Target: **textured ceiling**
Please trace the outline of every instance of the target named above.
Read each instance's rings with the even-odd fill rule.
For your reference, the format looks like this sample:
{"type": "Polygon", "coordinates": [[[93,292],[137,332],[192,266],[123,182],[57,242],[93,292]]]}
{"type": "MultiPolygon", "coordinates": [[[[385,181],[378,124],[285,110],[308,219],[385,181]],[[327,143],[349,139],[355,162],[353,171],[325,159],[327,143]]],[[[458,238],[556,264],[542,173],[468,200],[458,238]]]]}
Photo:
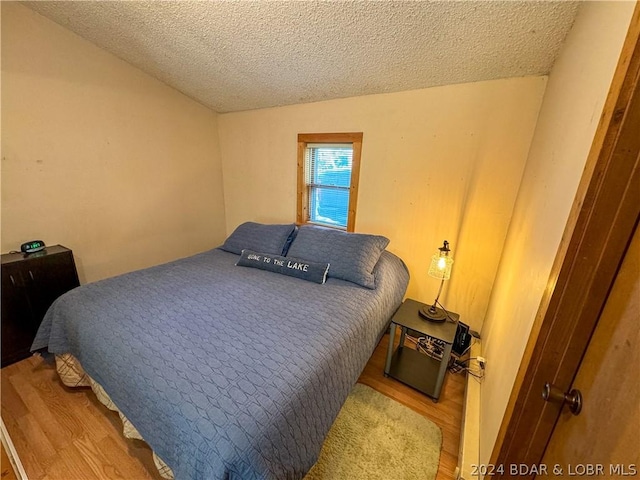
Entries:
{"type": "Polygon", "coordinates": [[[255,1],[120,2],[116,1],[24,2],[27,6],[219,112],[228,112],[370,94],[408,90],[440,85],[519,76],[547,74],[574,19],[579,2],[561,1],[332,1],[255,1]]]}

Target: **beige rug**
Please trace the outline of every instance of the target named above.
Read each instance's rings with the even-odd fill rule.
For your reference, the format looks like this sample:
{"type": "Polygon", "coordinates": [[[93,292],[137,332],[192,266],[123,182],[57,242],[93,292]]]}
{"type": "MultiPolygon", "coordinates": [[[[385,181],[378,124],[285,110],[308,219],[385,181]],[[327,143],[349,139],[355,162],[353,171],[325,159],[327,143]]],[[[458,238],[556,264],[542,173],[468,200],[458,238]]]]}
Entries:
{"type": "Polygon", "coordinates": [[[431,480],[435,478],[438,467],[442,440],[441,430],[433,422],[395,401],[362,384],[356,384],[339,414],[327,437],[317,463],[303,480],[431,480]]]}

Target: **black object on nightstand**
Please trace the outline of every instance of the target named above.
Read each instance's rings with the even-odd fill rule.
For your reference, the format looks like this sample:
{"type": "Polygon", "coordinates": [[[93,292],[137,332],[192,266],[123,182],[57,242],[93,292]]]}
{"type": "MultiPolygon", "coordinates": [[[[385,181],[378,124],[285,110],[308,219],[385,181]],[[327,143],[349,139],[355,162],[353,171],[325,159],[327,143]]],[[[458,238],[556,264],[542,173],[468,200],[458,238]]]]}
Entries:
{"type": "Polygon", "coordinates": [[[422,318],[418,312],[426,305],[411,299],[406,299],[392,318],[387,355],[384,373],[430,396],[434,401],[438,400],[448,365],[460,315],[452,312],[447,312],[452,320],[441,323],[433,323],[422,318]],[[404,346],[407,330],[422,336],[439,350],[439,354],[432,356],[404,346]],[[397,325],[401,328],[401,334],[399,346],[395,351],[393,349],[397,325]]]}
{"type": "Polygon", "coordinates": [[[47,310],[60,295],[78,286],[79,282],[72,251],[60,245],[55,245],[38,252],[29,254],[18,253],[2,254],[1,259],[2,290],[1,295],[1,367],[8,365],[30,356],[30,348],[38,328],[47,310]]]}

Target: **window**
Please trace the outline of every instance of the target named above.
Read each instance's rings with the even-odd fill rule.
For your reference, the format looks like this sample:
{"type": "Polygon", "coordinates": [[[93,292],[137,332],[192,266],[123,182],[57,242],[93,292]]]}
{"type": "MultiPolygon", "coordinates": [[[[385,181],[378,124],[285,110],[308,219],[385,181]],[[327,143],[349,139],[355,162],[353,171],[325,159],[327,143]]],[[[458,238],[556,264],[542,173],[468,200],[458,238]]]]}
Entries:
{"type": "Polygon", "coordinates": [[[363,133],[298,134],[298,175],[297,220],[298,224],[311,223],[350,231],[354,231],[360,164],[360,158],[363,133]]]}

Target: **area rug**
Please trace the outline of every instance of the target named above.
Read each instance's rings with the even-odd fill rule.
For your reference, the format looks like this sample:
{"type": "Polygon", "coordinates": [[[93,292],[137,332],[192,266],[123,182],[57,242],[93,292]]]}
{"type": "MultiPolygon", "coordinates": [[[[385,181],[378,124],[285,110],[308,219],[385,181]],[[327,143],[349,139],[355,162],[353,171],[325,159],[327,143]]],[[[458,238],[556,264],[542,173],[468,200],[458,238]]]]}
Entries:
{"type": "Polygon", "coordinates": [[[333,425],[323,446],[318,462],[303,480],[433,480],[437,472],[442,441],[442,434],[440,428],[424,417],[395,401],[362,384],[356,384],[333,425]]]}

